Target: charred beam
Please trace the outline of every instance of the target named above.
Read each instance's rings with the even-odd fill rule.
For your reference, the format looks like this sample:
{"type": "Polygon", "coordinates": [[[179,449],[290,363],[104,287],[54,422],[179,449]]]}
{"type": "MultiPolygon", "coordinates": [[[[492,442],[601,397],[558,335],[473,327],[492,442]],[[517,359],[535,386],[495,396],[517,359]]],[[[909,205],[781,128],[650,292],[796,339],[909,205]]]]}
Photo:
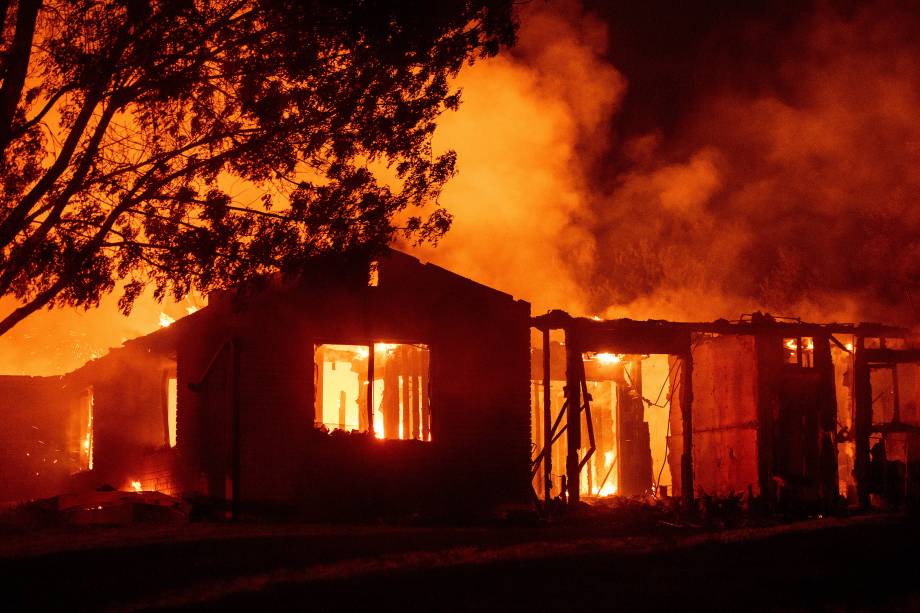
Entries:
{"type": "Polygon", "coordinates": [[[687,351],[687,353],[681,356],[680,379],[680,405],[682,425],[681,483],[681,495],[684,505],[689,507],[693,505],[694,499],[693,466],[693,413],[692,409],[693,399],[692,381],[693,377],[693,360],[691,351],[687,351]]]}
{"type": "Polygon", "coordinates": [[[566,472],[569,504],[576,505],[580,499],[580,462],[578,454],[581,447],[581,387],[580,374],[582,357],[577,340],[570,330],[566,330],[565,341],[567,358],[566,375],[567,427],[567,441],[566,472]]]}
{"type": "Polygon", "coordinates": [[[854,391],[854,433],[855,453],[854,470],[857,488],[857,493],[860,506],[866,508],[869,504],[869,445],[872,426],[872,396],[869,364],[867,356],[868,351],[864,349],[864,341],[863,337],[856,337],[855,342],[854,377],[853,381],[854,391]]]}

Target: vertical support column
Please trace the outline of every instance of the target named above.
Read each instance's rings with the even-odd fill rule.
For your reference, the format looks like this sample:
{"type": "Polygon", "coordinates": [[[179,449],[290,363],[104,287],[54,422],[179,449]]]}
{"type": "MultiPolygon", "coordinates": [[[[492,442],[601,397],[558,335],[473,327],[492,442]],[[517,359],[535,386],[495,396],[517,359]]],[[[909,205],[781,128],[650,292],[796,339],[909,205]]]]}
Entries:
{"type": "Polygon", "coordinates": [[[549,504],[552,497],[552,443],[551,386],[551,379],[550,332],[546,328],[543,332],[542,344],[543,348],[543,444],[544,454],[543,459],[544,493],[545,502],[549,504]]]}
{"type": "Polygon", "coordinates": [[[538,448],[542,445],[543,437],[543,422],[542,397],[540,389],[540,383],[534,378],[531,384],[531,399],[532,409],[531,413],[532,433],[533,447],[538,448]]]}
{"type": "Polygon", "coordinates": [[[314,351],[314,394],[313,401],[314,423],[319,424],[324,421],[323,410],[323,395],[324,391],[323,386],[323,379],[325,359],[325,349],[321,346],[314,351]]]}
{"type": "Polygon", "coordinates": [[[836,431],[838,421],[835,376],[831,350],[831,341],[829,336],[816,336],[813,338],[814,348],[813,356],[815,370],[819,373],[820,379],[817,412],[817,421],[818,427],[817,440],[811,443],[817,445],[818,453],[818,470],[819,492],[823,503],[828,511],[835,509],[839,494],[839,484],[837,456],[836,431]]]}
{"type": "Polygon", "coordinates": [[[872,405],[870,373],[869,366],[864,356],[864,338],[856,337],[854,345],[855,352],[853,381],[854,389],[854,437],[855,449],[854,470],[857,488],[857,492],[860,506],[866,508],[869,504],[869,463],[870,457],[869,446],[872,422],[872,405]]]}
{"type": "Polygon", "coordinates": [[[580,362],[582,358],[578,342],[571,330],[566,328],[565,342],[567,359],[566,367],[567,429],[566,427],[567,443],[566,468],[568,499],[570,505],[576,505],[580,499],[580,459],[578,454],[581,447],[581,395],[580,362]]]}
{"type": "Polygon", "coordinates": [[[369,344],[367,379],[367,392],[366,397],[367,403],[366,408],[367,430],[371,437],[375,437],[375,430],[373,413],[374,409],[374,392],[373,394],[374,383],[375,346],[372,340],[369,344]]]}
{"type": "Polygon", "coordinates": [[[414,440],[420,440],[422,430],[420,422],[421,407],[420,396],[420,371],[421,351],[415,347],[410,348],[412,395],[412,427],[411,438],[414,440]]]}
{"type": "Polygon", "coordinates": [[[693,395],[692,383],[693,379],[693,360],[691,351],[688,347],[686,354],[681,357],[680,402],[682,425],[682,441],[683,447],[681,457],[681,495],[684,505],[690,507],[694,502],[693,463],[692,449],[693,445],[693,417],[692,413],[693,395]]]}
{"type": "Polygon", "coordinates": [[[399,432],[399,382],[398,365],[394,355],[386,355],[383,368],[383,387],[381,403],[383,438],[388,439],[398,438],[399,432]]]}
{"type": "Polygon", "coordinates": [[[411,377],[410,373],[411,369],[409,357],[409,348],[405,345],[399,345],[396,351],[399,357],[399,368],[402,379],[401,383],[402,395],[402,428],[399,438],[404,439],[409,439],[411,435],[411,408],[412,404],[411,397],[411,377]]]}

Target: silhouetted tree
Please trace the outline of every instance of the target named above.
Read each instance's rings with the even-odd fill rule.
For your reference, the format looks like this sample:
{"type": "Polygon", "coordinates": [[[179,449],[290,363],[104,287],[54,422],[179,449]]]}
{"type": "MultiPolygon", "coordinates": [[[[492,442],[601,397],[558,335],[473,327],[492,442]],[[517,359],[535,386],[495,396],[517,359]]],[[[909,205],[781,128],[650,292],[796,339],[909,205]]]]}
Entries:
{"type": "Polygon", "coordinates": [[[454,0],[415,3],[396,0],[0,0],[3,27],[0,59],[0,296],[15,295],[23,305],[0,319],[0,335],[44,305],[97,305],[101,296],[122,285],[121,309],[127,312],[145,287],[152,286],[157,299],[232,285],[261,272],[294,270],[324,253],[379,249],[401,232],[414,240],[435,239],[449,227],[450,215],[435,204],[440,188],[455,172],[455,154],[433,155],[430,142],[438,114],[459,104],[459,95],[449,81],[465,63],[493,54],[515,37],[510,1],[454,0]],[[230,177],[259,191],[249,202],[233,197],[230,177]],[[371,169],[383,169],[388,179],[382,183],[371,169]]]}

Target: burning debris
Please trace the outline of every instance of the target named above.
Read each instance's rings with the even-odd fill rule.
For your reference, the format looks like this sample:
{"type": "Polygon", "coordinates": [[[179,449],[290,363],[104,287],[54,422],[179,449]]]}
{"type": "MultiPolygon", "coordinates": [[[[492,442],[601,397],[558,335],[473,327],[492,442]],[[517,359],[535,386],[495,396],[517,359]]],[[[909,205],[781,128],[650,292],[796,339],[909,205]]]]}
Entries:
{"type": "MultiPolygon", "coordinates": [[[[47,401],[20,409],[46,413],[51,423],[63,415],[59,439],[75,460],[51,492],[120,482],[129,493],[154,491],[180,497],[203,498],[221,515],[237,516],[241,509],[295,507],[316,515],[329,515],[337,508],[356,514],[371,499],[374,512],[385,513],[426,508],[484,507],[527,502],[527,387],[529,304],[394,251],[379,264],[377,285],[369,286],[365,275],[323,270],[293,283],[276,278],[258,292],[213,297],[209,305],[64,376],[38,380],[48,385],[47,401]],[[452,492],[465,492],[464,501],[434,493],[448,483],[452,492]]],[[[28,482],[6,494],[9,500],[42,494],[28,482]]]]}
{"type": "Polygon", "coordinates": [[[907,426],[899,415],[900,395],[908,392],[911,415],[917,408],[915,353],[890,349],[866,350],[866,346],[903,346],[906,330],[878,325],[810,324],[756,314],[739,322],[685,323],[650,321],[579,319],[557,311],[533,319],[543,338],[543,349],[533,351],[534,488],[548,504],[556,496],[576,505],[582,496],[604,496],[612,472],[615,492],[627,495],[679,496],[683,505],[693,507],[695,500],[741,500],[745,508],[790,512],[832,512],[846,503],[868,505],[867,493],[894,482],[887,498],[901,502],[920,493],[913,481],[920,461],[911,441],[920,442],[917,416],[907,426]],[[653,400],[643,393],[643,376],[653,373],[652,354],[670,355],[663,363],[653,400]],[[866,380],[870,373],[889,372],[888,385],[868,404],[865,387],[882,388],[881,379],[866,380]],[[886,447],[900,449],[898,467],[891,467],[883,452],[886,447]],[[550,342],[554,330],[564,332],[565,344],[550,342]],[[651,458],[663,458],[661,467],[653,470],[651,458]],[[864,423],[855,439],[851,424],[864,423]],[[868,446],[870,438],[876,441],[871,462],[868,446]],[[607,379],[611,390],[598,386],[607,379]],[[894,364],[913,364],[898,370],[894,364]]]}

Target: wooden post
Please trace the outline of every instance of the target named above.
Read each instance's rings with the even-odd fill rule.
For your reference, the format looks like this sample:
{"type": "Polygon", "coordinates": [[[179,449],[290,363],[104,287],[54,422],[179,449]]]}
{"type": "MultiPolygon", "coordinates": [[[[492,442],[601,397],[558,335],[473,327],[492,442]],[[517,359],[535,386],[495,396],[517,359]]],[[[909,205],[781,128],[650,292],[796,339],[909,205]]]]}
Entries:
{"type": "MultiPolygon", "coordinates": [[[[531,411],[530,416],[532,427],[532,445],[533,449],[539,451],[537,456],[540,460],[541,464],[538,471],[534,475],[536,482],[532,484],[539,500],[543,485],[542,470],[543,452],[542,447],[543,443],[542,424],[543,420],[542,411],[541,393],[538,380],[534,378],[531,382],[531,411]]],[[[533,462],[537,458],[532,458],[533,462]]]]}
{"type": "Polygon", "coordinates": [[[410,392],[411,384],[408,350],[407,345],[400,345],[397,350],[399,357],[399,369],[402,379],[402,428],[399,438],[404,439],[409,439],[411,434],[411,409],[412,405],[410,392]]]}
{"type": "Polygon", "coordinates": [[[682,425],[682,437],[683,447],[681,457],[681,496],[685,506],[690,507],[694,504],[693,459],[692,455],[693,435],[693,423],[692,414],[693,392],[692,388],[693,376],[693,360],[691,351],[688,349],[686,354],[682,356],[680,387],[680,402],[682,425]]]}
{"type": "Polygon", "coordinates": [[[338,419],[338,428],[344,432],[346,425],[346,392],[342,389],[339,396],[338,419]]]}
{"type": "Polygon", "coordinates": [[[872,421],[872,406],[870,370],[864,355],[864,337],[856,337],[854,345],[855,356],[854,361],[853,383],[854,405],[854,444],[855,448],[854,469],[859,503],[861,507],[865,508],[869,507],[869,480],[870,440],[872,421]]]}
{"type": "Polygon", "coordinates": [[[811,442],[816,445],[818,462],[817,471],[820,496],[828,511],[836,507],[839,492],[836,435],[838,417],[835,378],[830,336],[815,336],[813,340],[813,366],[820,377],[817,413],[817,440],[811,442]]]}
{"type": "Polygon", "coordinates": [[[421,431],[420,424],[420,410],[421,406],[420,399],[420,350],[415,347],[409,348],[411,360],[412,408],[412,427],[411,438],[415,440],[419,440],[421,431]]]}
{"type": "Polygon", "coordinates": [[[430,419],[430,404],[429,393],[430,371],[430,357],[429,352],[426,348],[421,354],[421,408],[422,440],[431,440],[430,419]]]}
{"type": "Polygon", "coordinates": [[[552,455],[552,417],[551,384],[550,333],[547,328],[543,333],[542,343],[543,347],[543,435],[544,454],[543,463],[544,487],[544,498],[547,505],[552,499],[552,468],[553,464],[552,455]]]}
{"type": "Polygon", "coordinates": [[[584,467],[586,473],[587,481],[586,485],[589,496],[594,493],[594,485],[595,481],[594,477],[594,473],[596,466],[596,461],[597,455],[595,452],[588,460],[587,464],[584,467]]]}
{"type": "Polygon", "coordinates": [[[533,428],[533,442],[535,447],[542,445],[543,436],[542,431],[542,407],[540,385],[535,378],[530,386],[532,387],[531,394],[532,402],[531,421],[533,428]]]}
{"type": "Polygon", "coordinates": [[[565,339],[567,359],[566,370],[567,426],[566,430],[567,438],[566,470],[569,505],[576,505],[580,499],[580,464],[579,451],[581,447],[581,390],[580,367],[581,355],[578,343],[571,331],[567,329],[565,339]]]}
{"type": "Polygon", "coordinates": [[[381,411],[383,415],[383,438],[388,439],[399,438],[399,398],[400,394],[399,383],[398,365],[394,355],[386,355],[383,369],[383,390],[381,402],[381,411]]]}
{"type": "Polygon", "coordinates": [[[323,408],[323,385],[325,357],[325,351],[321,345],[314,351],[314,400],[313,404],[314,416],[314,422],[320,424],[324,421],[323,408]]]}
{"type": "Polygon", "coordinates": [[[374,392],[373,394],[374,383],[375,345],[370,341],[369,346],[367,376],[367,392],[366,397],[367,403],[366,407],[367,427],[367,432],[373,437],[375,436],[374,415],[374,392]]]}

